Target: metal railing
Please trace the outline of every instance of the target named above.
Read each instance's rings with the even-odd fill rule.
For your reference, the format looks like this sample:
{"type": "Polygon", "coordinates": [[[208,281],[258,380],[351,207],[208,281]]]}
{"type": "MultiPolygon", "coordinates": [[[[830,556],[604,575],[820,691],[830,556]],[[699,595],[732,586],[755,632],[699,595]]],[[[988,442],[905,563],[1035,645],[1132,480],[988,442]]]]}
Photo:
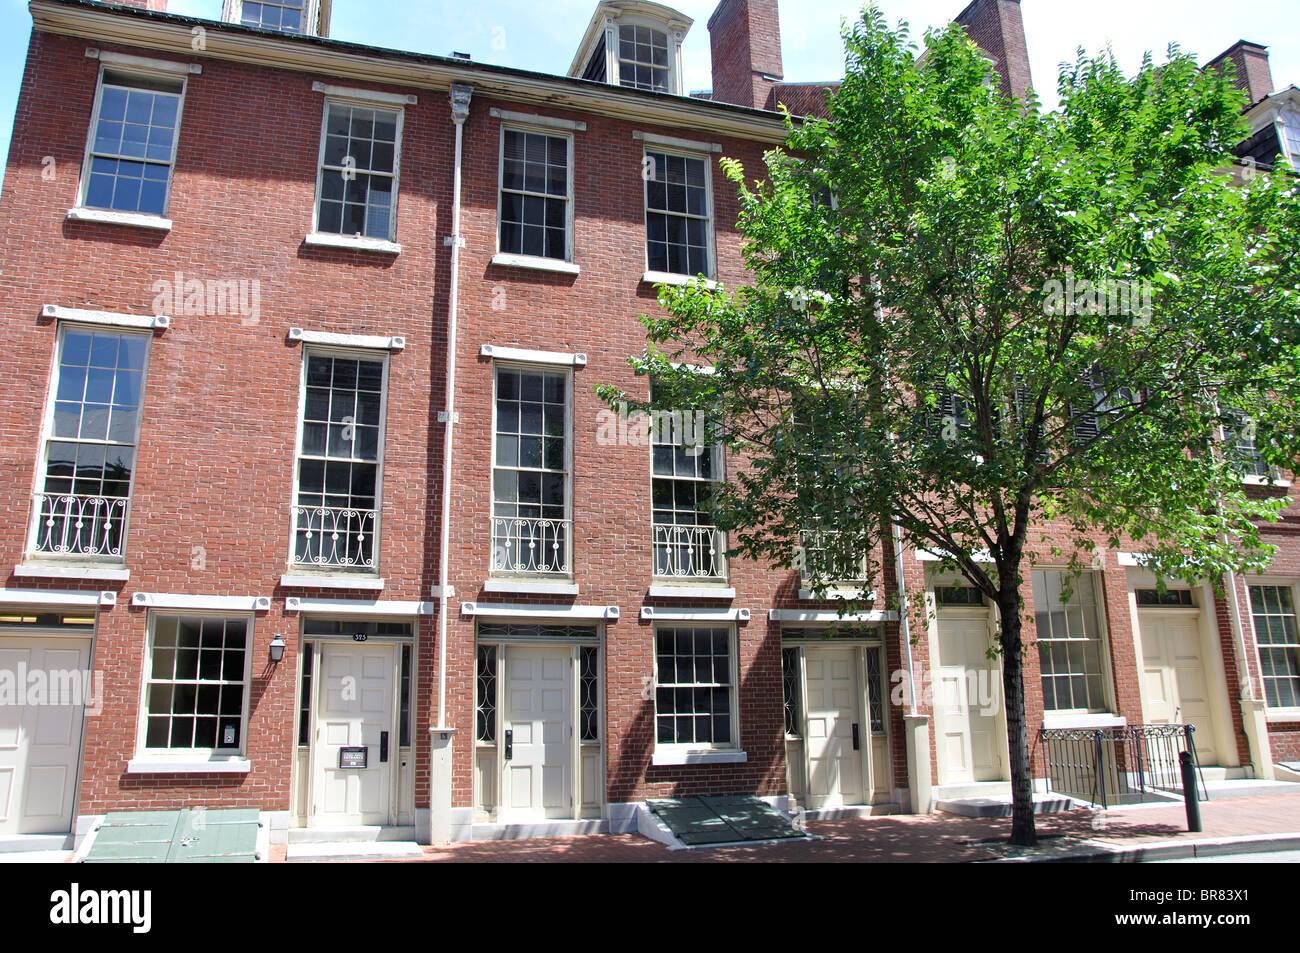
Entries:
{"type": "Polygon", "coordinates": [[[564,575],[571,571],[570,560],[571,520],[512,517],[492,517],[493,572],[513,574],[564,575]]]}
{"type": "Polygon", "coordinates": [[[35,506],[38,513],[34,544],[35,552],[50,554],[103,557],[119,557],[123,555],[124,529],[128,503],[126,498],[61,494],[35,494],[35,506]]]}
{"type": "Polygon", "coordinates": [[[653,529],[654,557],[654,575],[658,577],[720,580],[726,578],[725,536],[716,526],[706,525],[654,524],[653,529]]]}
{"type": "Polygon", "coordinates": [[[1067,729],[1040,729],[1039,740],[1042,747],[1050,791],[1107,808],[1118,805],[1174,800],[1183,793],[1179,757],[1183,750],[1191,752],[1199,781],[1198,800],[1209,800],[1194,743],[1194,726],[1170,724],[1067,729]]]}
{"type": "Polygon", "coordinates": [[[299,565],[338,568],[375,568],[375,511],[350,508],[336,508],[317,506],[295,506],[295,563],[299,565]]]}

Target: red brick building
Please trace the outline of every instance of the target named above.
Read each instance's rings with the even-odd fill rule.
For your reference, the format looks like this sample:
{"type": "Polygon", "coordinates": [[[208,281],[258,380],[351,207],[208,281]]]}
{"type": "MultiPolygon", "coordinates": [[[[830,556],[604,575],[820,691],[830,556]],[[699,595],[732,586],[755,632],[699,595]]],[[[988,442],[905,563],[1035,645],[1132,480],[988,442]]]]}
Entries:
{"type": "MultiPolygon", "coordinates": [[[[984,655],[992,614],[929,569],[926,553],[883,554],[882,597],[898,589],[937,608],[923,634],[884,608],[843,619],[790,572],[727,559],[723,536],[707,522],[707,486],[727,473],[721,453],[688,451],[669,427],[653,442],[595,397],[596,383],[645,392],[625,360],[645,347],[638,315],[656,307],[655,284],[701,273],[733,285],[745,281],[735,197],[715,160],[734,156],[752,170],[785,135],[776,104],[815,111],[823,85],[784,82],[775,0],[722,0],[711,21],[714,93],[688,97],[679,53],[691,20],[654,2],[601,2],[565,77],[330,40],[330,0],[227,0],[222,23],[169,15],[162,1],[33,0],[34,27],[0,204],[3,395],[0,479],[14,504],[0,535],[0,670],[88,674],[53,701],[28,694],[0,710],[0,841],[61,843],[110,811],[197,806],[258,808],[279,841],[290,833],[421,840],[636,828],[648,797],[741,793],[817,809],[913,810],[1008,777],[1000,713],[932,702],[926,684],[1000,682],[984,655]]],[[[1041,614],[1039,638],[1087,643],[1076,670],[1028,674],[1031,726],[1195,721],[1204,764],[1269,777],[1275,761],[1300,758],[1300,695],[1294,610],[1300,565],[1295,519],[1269,530],[1282,546],[1276,577],[1235,581],[1236,603],[1204,587],[1154,607],[1137,556],[1109,552],[1076,602],[1041,614]]],[[[959,16],[1017,94],[1030,84],[1018,2],[978,0],[959,16]]],[[[1035,601],[1059,600],[1059,580],[1035,573],[1035,601]]]]}

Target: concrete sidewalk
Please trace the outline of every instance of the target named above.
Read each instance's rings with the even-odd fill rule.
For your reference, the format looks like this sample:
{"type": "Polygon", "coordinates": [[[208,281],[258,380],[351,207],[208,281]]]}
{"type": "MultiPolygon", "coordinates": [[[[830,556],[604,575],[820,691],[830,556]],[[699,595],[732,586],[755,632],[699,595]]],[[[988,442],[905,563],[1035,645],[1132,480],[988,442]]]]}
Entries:
{"type": "MultiPolygon", "coordinates": [[[[1092,859],[1126,861],[1172,856],[1266,849],[1282,850],[1300,848],[1300,795],[1273,795],[1219,800],[1202,804],[1203,832],[1188,834],[1182,803],[1129,807],[1098,814],[1087,810],[1038,817],[1039,847],[1029,852],[1012,851],[996,841],[1009,835],[1010,819],[978,819],[939,814],[886,816],[809,822],[808,829],[822,839],[814,841],[671,852],[657,843],[633,834],[462,843],[444,847],[424,847],[422,859],[407,862],[580,863],[822,862],[892,863],[901,862],[952,863],[1006,860],[1092,859]]],[[[272,861],[283,860],[284,847],[273,849],[272,861]]]]}

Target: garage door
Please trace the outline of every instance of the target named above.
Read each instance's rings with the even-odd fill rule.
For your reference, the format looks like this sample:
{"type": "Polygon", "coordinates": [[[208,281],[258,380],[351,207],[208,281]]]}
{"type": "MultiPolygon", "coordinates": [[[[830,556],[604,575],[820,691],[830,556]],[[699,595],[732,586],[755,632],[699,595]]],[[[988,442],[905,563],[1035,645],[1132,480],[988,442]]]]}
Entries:
{"type": "Polygon", "coordinates": [[[87,683],[82,675],[89,668],[90,640],[70,638],[0,637],[0,835],[68,833],[74,809],[87,683]]]}

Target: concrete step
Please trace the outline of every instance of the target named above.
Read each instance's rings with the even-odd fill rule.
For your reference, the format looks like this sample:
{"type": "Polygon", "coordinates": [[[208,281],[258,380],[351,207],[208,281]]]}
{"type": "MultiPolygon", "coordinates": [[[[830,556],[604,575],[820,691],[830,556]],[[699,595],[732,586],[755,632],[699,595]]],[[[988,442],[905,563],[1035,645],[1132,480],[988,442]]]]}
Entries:
{"type": "Polygon", "coordinates": [[[901,805],[897,803],[883,803],[871,805],[857,805],[822,808],[810,808],[804,811],[802,815],[805,820],[815,821],[890,815],[901,813],[901,805]]]}
{"type": "Polygon", "coordinates": [[[1283,794],[1300,795],[1300,785],[1284,780],[1264,781],[1266,780],[1244,779],[1220,781],[1211,781],[1207,778],[1205,784],[1206,790],[1211,800],[1219,800],[1228,798],[1283,794]]]}
{"type": "Polygon", "coordinates": [[[8,860],[3,855],[13,853],[39,853],[55,851],[73,850],[73,834],[68,834],[31,834],[7,835],[0,838],[0,861],[8,860]]]}
{"type": "Polygon", "coordinates": [[[327,843],[292,843],[287,846],[286,862],[301,862],[410,860],[423,858],[424,854],[419,844],[412,841],[383,841],[363,842],[354,841],[327,843]]]}
{"type": "Polygon", "coordinates": [[[1206,766],[1201,768],[1202,776],[1206,782],[1249,779],[1252,774],[1250,768],[1245,766],[1229,767],[1206,766]]]}
{"type": "Polygon", "coordinates": [[[354,843],[367,843],[391,841],[415,841],[416,831],[414,827],[376,826],[289,828],[287,840],[289,844],[354,843]]]}
{"type": "Polygon", "coordinates": [[[1274,771],[1276,780],[1289,782],[1293,783],[1300,782],[1300,762],[1282,762],[1274,765],[1274,771]]]}
{"type": "Polygon", "coordinates": [[[995,781],[937,786],[933,789],[932,795],[934,800],[950,800],[977,797],[1010,797],[1012,788],[1010,781],[995,781]]]}
{"type": "Polygon", "coordinates": [[[523,823],[510,823],[496,822],[476,823],[471,826],[471,841],[509,840],[548,837],[561,837],[608,833],[609,825],[607,821],[598,819],[570,820],[539,821],[523,823]]]}
{"type": "MultiPolygon", "coordinates": [[[[982,818],[1012,816],[1012,797],[1008,794],[1004,796],[969,797],[940,800],[936,801],[936,809],[941,812],[960,816],[982,818]]],[[[1084,805],[1066,796],[1053,794],[1042,794],[1035,793],[1033,797],[1035,814],[1057,813],[1073,810],[1084,805]]]]}

